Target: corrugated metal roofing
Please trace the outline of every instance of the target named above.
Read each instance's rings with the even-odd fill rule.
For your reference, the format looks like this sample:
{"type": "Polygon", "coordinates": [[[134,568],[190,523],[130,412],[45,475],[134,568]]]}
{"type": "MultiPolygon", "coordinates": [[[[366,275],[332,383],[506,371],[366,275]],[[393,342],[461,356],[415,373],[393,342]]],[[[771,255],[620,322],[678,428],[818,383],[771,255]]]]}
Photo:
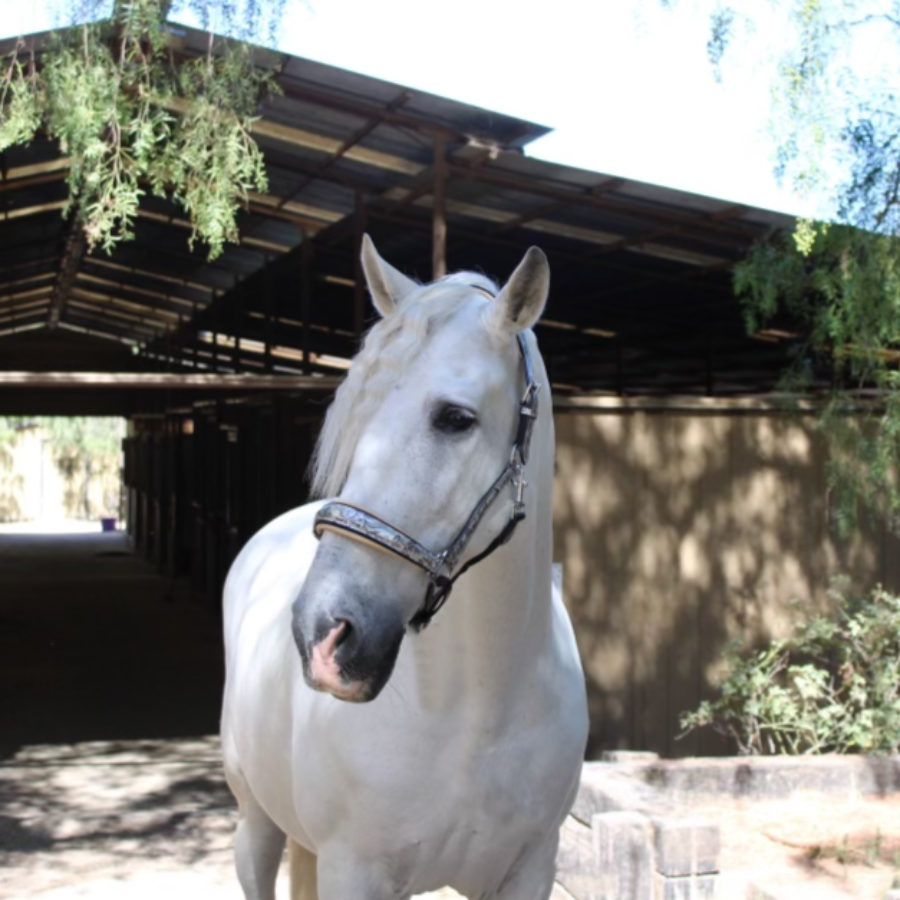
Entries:
{"type": "MultiPolygon", "coordinates": [[[[43,140],[4,152],[0,162],[0,367],[3,336],[48,326],[57,314],[60,326],[133,343],[151,360],[177,368],[264,371],[275,368],[335,372],[327,357],[350,357],[369,310],[358,287],[357,245],[363,229],[371,232],[386,259],[422,279],[430,278],[435,187],[435,141],[442,147],[446,179],[447,256],[450,269],[475,267],[503,280],[531,243],[545,248],[553,269],[553,292],[540,339],[558,390],[642,394],[680,393],[749,394],[772,389],[791,338],[748,338],[730,284],[730,271],[757,238],[792,221],[775,213],[603,174],[568,168],[524,156],[521,149],[548,129],[536,124],[298,58],[278,57],[282,95],[269,99],[253,132],[266,156],[270,182],[267,194],[253,194],[240,217],[241,240],[211,264],[200,247],[191,252],[184,213],[163,199],[147,197],[142,204],[134,242],[122,244],[110,257],[99,251],[82,254],[64,217],[66,163],[55,146],[43,140]],[[244,340],[236,350],[232,335],[244,340]]],[[[205,54],[207,34],[175,28],[176,53],[205,54]]]]}

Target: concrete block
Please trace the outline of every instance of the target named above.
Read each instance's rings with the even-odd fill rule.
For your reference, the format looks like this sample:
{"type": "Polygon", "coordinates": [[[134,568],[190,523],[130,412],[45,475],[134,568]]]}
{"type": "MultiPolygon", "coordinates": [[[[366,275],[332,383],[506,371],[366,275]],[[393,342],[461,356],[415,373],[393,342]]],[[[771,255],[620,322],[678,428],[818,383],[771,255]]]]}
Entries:
{"type": "Polygon", "coordinates": [[[713,900],[716,896],[716,875],[710,875],[675,877],[667,877],[655,872],[654,879],[654,900],[713,900]]]}
{"type": "Polygon", "coordinates": [[[571,814],[581,822],[589,824],[595,814],[617,811],[634,811],[657,815],[674,814],[678,811],[673,803],[659,791],[636,778],[629,770],[621,771],[617,765],[603,762],[584,763],[579,789],[571,814]]]}
{"type": "Polygon", "coordinates": [[[659,791],[677,804],[694,803],[703,798],[722,796],[755,800],[788,798],[796,791],[815,791],[835,796],[884,795],[900,790],[900,757],[826,756],[817,757],[744,757],[714,760],[705,758],[640,763],[636,761],[628,767],[632,777],[659,791]]]}
{"type": "Polygon", "coordinates": [[[655,762],[659,760],[659,754],[648,751],[611,750],[602,752],[601,756],[602,762],[613,763],[642,763],[655,762]]]}
{"type": "Polygon", "coordinates": [[[622,811],[598,814],[592,818],[592,826],[597,866],[597,879],[595,893],[590,896],[596,900],[653,900],[654,885],[652,824],[649,818],[638,813],[622,811]]]}
{"type": "Polygon", "coordinates": [[[667,819],[654,819],[655,869],[664,876],[691,876],[717,872],[720,847],[720,833],[718,825],[700,818],[667,819]]]}
{"type": "Polygon", "coordinates": [[[596,895],[598,870],[593,834],[590,828],[569,815],[560,828],[560,839],[556,861],[556,881],[578,900],[588,900],[596,895]]]}
{"type": "MultiPolygon", "coordinates": [[[[863,794],[879,796],[884,796],[900,791],[900,756],[895,756],[889,757],[861,757],[859,763],[861,769],[858,780],[860,790],[863,794]]],[[[896,899],[900,900],[900,893],[896,899]]]]}
{"type": "Polygon", "coordinates": [[[567,890],[559,883],[555,882],[551,893],[550,900],[579,900],[567,890]]]}

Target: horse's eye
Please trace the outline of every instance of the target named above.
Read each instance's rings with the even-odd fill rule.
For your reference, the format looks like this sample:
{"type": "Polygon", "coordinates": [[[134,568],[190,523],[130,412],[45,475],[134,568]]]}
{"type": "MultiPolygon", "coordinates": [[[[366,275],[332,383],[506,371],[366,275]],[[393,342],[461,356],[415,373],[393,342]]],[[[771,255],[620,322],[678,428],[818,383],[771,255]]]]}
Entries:
{"type": "Polygon", "coordinates": [[[446,434],[459,434],[469,430],[478,422],[475,414],[465,408],[449,405],[443,405],[437,411],[432,420],[432,424],[435,429],[446,434]]]}

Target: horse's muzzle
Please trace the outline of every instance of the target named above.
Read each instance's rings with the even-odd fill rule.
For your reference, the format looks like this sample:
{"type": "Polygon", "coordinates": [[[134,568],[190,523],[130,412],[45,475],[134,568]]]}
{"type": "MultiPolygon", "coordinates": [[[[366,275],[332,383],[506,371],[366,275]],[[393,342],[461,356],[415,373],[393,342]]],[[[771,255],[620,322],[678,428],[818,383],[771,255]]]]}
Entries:
{"type": "Polygon", "coordinates": [[[337,657],[341,644],[348,639],[353,627],[345,620],[340,620],[324,639],[313,645],[309,654],[309,665],[304,667],[307,683],[314,689],[332,694],[336,698],[352,702],[363,702],[370,699],[368,685],[362,681],[347,681],[342,674],[342,669],[337,657]]]}
{"type": "Polygon", "coordinates": [[[374,616],[356,617],[347,613],[310,615],[302,607],[299,597],[294,606],[293,635],[301,657],[305,681],[313,689],[329,693],[338,699],[350,702],[368,702],[378,695],[392,674],[404,633],[402,622],[383,622],[374,616]]]}

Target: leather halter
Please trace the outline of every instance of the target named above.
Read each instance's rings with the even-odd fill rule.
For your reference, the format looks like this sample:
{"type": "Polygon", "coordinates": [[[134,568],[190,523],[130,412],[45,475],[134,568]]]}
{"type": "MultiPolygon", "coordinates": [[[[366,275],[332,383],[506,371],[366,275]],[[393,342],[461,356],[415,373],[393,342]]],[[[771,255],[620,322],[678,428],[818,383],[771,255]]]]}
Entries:
{"type": "Polygon", "coordinates": [[[517,340],[522,360],[526,386],[520,406],[517,431],[508,462],[499,476],[478,502],[454,540],[442,551],[434,552],[371,512],[339,500],[329,502],[320,509],[314,520],[313,531],[318,539],[324,531],[331,531],[398,556],[426,571],[429,578],[429,585],[422,605],[408,624],[417,631],[427,626],[435,614],[448,599],[455,581],[467,570],[488,556],[510,539],[518,523],[526,517],[524,468],[528,458],[532,431],[538,412],[538,394],[540,386],[536,383],[530,353],[525,335],[519,332],[517,340]],[[506,485],[512,485],[514,495],[511,515],[505,526],[484,551],[469,560],[453,575],[454,570],[479,524],[506,485]]]}

